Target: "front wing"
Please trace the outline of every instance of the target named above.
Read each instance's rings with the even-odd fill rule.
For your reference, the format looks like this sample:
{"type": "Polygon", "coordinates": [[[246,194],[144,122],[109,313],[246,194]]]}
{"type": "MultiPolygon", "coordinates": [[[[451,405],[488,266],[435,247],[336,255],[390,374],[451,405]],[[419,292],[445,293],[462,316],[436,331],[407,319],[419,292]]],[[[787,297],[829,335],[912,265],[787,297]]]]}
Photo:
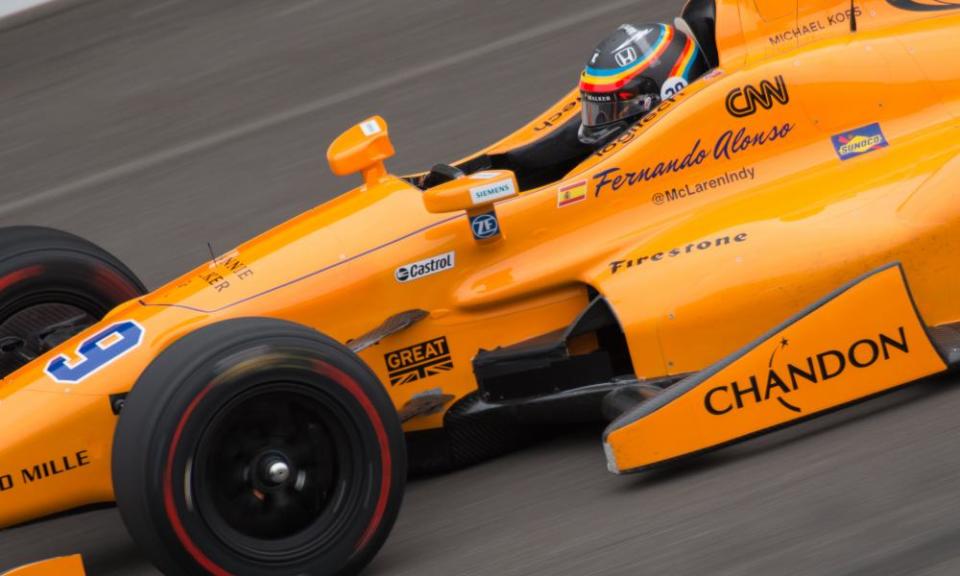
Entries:
{"type": "Polygon", "coordinates": [[[631,409],[611,423],[603,435],[609,470],[618,473],[632,472],[737,441],[804,419],[946,370],[950,361],[938,348],[914,304],[901,265],[891,264],[849,283],[720,363],[681,381],[658,396],[631,409]]]}

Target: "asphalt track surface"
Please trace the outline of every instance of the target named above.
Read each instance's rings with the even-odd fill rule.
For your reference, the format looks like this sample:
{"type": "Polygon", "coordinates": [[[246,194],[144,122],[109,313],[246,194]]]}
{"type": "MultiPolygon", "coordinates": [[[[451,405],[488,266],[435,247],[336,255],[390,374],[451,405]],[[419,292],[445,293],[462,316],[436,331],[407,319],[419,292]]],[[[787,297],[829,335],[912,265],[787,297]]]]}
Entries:
{"type": "MultiPolygon", "coordinates": [[[[209,241],[219,252],[352,186],[328,173],[324,157],[326,146],[341,130],[372,113],[382,113],[390,123],[398,154],[389,164],[397,172],[417,170],[461,156],[504,135],[539,112],[570,88],[594,44],[621,22],[672,17],[680,1],[463,0],[85,0],[57,13],[0,32],[0,224],[31,223],[60,227],[92,239],[120,256],[153,288],[205,260],[209,241]]],[[[398,525],[368,575],[823,575],[855,576],[960,574],[960,390],[953,379],[937,379],[696,460],[683,467],[631,477],[615,477],[606,472],[597,427],[576,428],[535,447],[465,471],[412,483],[398,525]]],[[[58,554],[83,552],[91,575],[155,574],[130,541],[115,510],[107,509],[0,532],[0,569],[58,554]]]]}

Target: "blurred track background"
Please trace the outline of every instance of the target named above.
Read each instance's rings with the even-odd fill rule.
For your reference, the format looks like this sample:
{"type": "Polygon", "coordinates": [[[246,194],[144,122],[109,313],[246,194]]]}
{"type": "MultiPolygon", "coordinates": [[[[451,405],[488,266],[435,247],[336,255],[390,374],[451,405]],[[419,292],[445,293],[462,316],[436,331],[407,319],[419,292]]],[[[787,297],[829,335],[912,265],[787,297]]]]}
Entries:
{"type": "MultiPolygon", "coordinates": [[[[341,130],[375,112],[388,119],[398,154],[389,164],[395,172],[416,171],[460,157],[518,128],[573,87],[593,46],[622,22],[669,19],[679,12],[681,1],[480,0],[84,0],[34,18],[0,23],[0,225],[28,223],[60,227],[91,239],[120,256],[153,288],[207,259],[209,241],[218,253],[356,184],[332,177],[325,163],[325,148],[341,130]]],[[[570,576],[611,575],[838,575],[847,576],[960,574],[960,391],[950,378],[926,382],[842,412],[704,457],[685,467],[629,478],[607,474],[597,427],[575,428],[551,441],[491,463],[443,477],[412,482],[397,528],[368,575],[570,576]]],[[[139,556],[114,510],[107,509],[0,532],[0,570],[56,554],[83,552],[91,575],[156,574],[139,556]]]]}

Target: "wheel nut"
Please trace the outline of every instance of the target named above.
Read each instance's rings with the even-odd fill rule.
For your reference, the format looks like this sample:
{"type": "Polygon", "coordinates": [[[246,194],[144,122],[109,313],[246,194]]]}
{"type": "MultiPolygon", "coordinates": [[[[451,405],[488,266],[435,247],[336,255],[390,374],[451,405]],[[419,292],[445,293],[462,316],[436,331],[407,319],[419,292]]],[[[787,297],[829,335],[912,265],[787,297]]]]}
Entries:
{"type": "Polygon", "coordinates": [[[289,465],[283,461],[275,461],[268,464],[266,471],[268,480],[274,484],[281,484],[287,481],[290,477],[291,471],[289,465]]]}

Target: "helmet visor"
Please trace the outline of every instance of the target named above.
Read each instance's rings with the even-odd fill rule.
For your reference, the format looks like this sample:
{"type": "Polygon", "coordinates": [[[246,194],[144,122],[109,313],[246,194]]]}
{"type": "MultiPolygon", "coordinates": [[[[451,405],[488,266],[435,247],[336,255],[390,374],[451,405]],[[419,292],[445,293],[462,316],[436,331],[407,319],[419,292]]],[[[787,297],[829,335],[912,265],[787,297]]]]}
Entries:
{"type": "Polygon", "coordinates": [[[623,120],[645,115],[651,111],[657,104],[659,99],[656,94],[648,93],[631,93],[627,92],[595,93],[582,92],[582,124],[587,127],[595,127],[618,122],[623,120]]]}

